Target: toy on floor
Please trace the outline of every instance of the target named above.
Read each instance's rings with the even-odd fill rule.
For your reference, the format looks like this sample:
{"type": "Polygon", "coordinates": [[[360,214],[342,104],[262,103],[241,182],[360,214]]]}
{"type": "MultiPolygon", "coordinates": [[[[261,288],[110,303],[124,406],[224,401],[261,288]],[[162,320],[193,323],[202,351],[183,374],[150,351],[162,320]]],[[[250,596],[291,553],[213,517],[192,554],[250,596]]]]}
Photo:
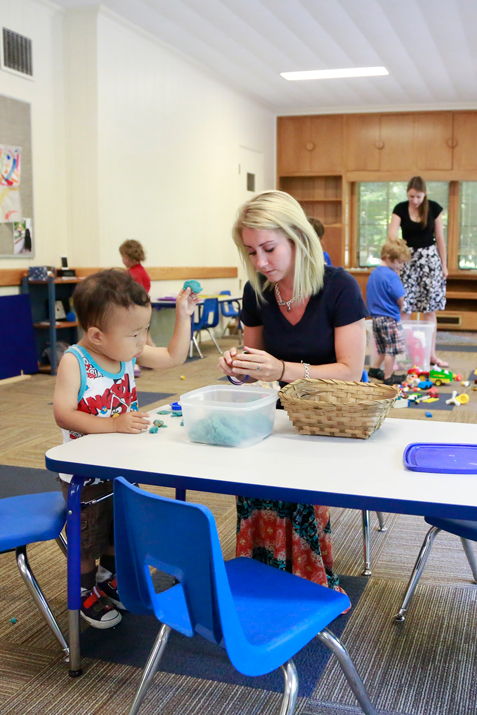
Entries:
{"type": "Polygon", "coordinates": [[[203,290],[199,281],[195,280],[186,280],[183,285],[183,289],[185,290],[189,287],[193,293],[197,294],[201,292],[203,290]]]}
{"type": "MultiPolygon", "coordinates": [[[[429,379],[437,386],[450,383],[457,378],[450,370],[448,370],[434,366],[431,370],[429,374],[429,379]]],[[[459,378],[462,379],[462,377],[459,378]]]]}
{"type": "Polygon", "coordinates": [[[450,405],[459,406],[460,406],[460,402],[457,401],[457,391],[453,391],[452,396],[452,397],[447,400],[446,399],[446,404],[450,405]]]}
{"type": "Polygon", "coordinates": [[[457,395],[456,399],[459,404],[464,405],[462,404],[467,404],[469,401],[469,395],[465,393],[461,393],[463,394],[457,395]]]}
{"type": "Polygon", "coordinates": [[[425,412],[425,416],[428,418],[432,418],[433,416],[431,412],[425,412]]]}

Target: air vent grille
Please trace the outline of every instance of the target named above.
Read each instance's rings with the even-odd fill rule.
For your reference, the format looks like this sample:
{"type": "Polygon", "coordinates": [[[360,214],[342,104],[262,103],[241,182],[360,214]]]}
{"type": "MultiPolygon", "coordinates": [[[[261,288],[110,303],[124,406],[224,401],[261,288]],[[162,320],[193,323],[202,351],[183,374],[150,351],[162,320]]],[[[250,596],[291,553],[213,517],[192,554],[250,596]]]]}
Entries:
{"type": "Polygon", "coordinates": [[[32,41],[28,38],[3,27],[3,68],[11,70],[33,77],[32,56],[32,41]]]}

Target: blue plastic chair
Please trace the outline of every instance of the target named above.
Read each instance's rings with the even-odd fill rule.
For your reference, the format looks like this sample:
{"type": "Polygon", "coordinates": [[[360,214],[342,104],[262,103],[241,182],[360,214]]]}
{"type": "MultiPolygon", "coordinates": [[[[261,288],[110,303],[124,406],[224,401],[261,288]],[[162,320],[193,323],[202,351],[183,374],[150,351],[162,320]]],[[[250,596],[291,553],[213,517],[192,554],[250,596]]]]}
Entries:
{"type": "Polygon", "coordinates": [[[193,347],[195,346],[200,357],[203,358],[197,339],[197,335],[203,330],[206,330],[217,348],[220,354],[222,354],[222,352],[211,329],[215,327],[219,324],[219,306],[217,298],[208,298],[204,300],[199,319],[196,323],[193,319],[191,325],[191,334],[190,351],[189,356],[192,357],[193,353],[193,347]]]}
{"type": "Polygon", "coordinates": [[[17,563],[21,576],[41,613],[62,648],[65,660],[69,660],[69,648],[53,614],[31,570],[26,553],[27,544],[55,539],[64,553],[66,553],[66,542],[61,533],[66,521],[66,505],[62,494],[57,492],[48,492],[0,499],[0,553],[15,549],[17,563]]]}
{"type": "Polygon", "coordinates": [[[426,535],[412,572],[406,591],[401,608],[395,618],[396,621],[401,622],[405,621],[405,614],[412,596],[414,592],[426,563],[434,540],[438,533],[442,530],[460,537],[463,547],[473,575],[474,583],[477,583],[477,565],[471,542],[477,540],[477,522],[473,521],[451,519],[435,517],[425,517],[425,521],[432,527],[426,535]]]}
{"type": "Polygon", "coordinates": [[[292,657],[316,636],[334,652],[364,712],[374,715],[375,711],[345,648],[325,627],[350,605],[345,595],[251,559],[239,558],[224,562],[213,515],[205,506],[164,498],[142,490],[120,477],[114,481],[115,542],[118,586],[123,604],[132,613],[156,616],[162,625],[148,660],[129,715],[136,715],[160,663],[171,629],[190,637],[197,634],[225,649],[234,667],[244,675],[259,676],[282,667],[285,679],[285,690],[281,711],[282,715],[293,714],[298,690],[298,678],[292,657]],[[163,593],[155,593],[150,573],[150,565],[176,578],[178,583],[163,593]]]}
{"type": "MultiPolygon", "coordinates": [[[[223,331],[222,338],[229,326],[232,321],[236,321],[236,326],[234,332],[236,330],[239,336],[239,339],[241,339],[242,333],[242,325],[239,319],[240,311],[234,306],[233,302],[227,302],[220,302],[221,313],[223,317],[229,319],[223,331]]],[[[231,290],[225,290],[220,292],[220,295],[231,295],[231,290]]]]}

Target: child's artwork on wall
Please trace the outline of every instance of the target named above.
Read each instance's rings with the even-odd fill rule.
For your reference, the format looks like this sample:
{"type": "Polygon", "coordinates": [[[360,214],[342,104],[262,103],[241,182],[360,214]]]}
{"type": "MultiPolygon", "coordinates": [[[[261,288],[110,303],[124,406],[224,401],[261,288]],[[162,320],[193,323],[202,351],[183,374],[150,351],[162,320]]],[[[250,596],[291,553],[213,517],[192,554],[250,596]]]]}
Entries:
{"type": "Polygon", "coordinates": [[[33,203],[31,141],[31,112],[29,104],[0,95],[0,257],[34,257],[33,226],[33,203]]]}

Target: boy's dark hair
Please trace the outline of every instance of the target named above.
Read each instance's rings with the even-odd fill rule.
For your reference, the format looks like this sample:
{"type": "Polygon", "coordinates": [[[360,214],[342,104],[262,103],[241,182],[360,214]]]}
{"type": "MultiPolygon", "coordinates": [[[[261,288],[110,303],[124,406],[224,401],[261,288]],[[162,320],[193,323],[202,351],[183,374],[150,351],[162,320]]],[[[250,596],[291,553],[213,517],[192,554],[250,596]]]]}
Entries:
{"type": "Polygon", "coordinates": [[[321,221],[320,220],[313,217],[307,217],[309,222],[315,231],[315,232],[320,240],[321,241],[325,231],[324,227],[321,221]]]}
{"type": "Polygon", "coordinates": [[[106,329],[112,308],[118,307],[127,309],[135,305],[140,306],[146,306],[150,304],[150,299],[145,289],[140,285],[126,272],[115,269],[110,269],[93,274],[89,276],[77,286],[73,294],[73,301],[78,321],[83,330],[87,331],[89,327],[96,327],[102,330],[106,329]]]}

